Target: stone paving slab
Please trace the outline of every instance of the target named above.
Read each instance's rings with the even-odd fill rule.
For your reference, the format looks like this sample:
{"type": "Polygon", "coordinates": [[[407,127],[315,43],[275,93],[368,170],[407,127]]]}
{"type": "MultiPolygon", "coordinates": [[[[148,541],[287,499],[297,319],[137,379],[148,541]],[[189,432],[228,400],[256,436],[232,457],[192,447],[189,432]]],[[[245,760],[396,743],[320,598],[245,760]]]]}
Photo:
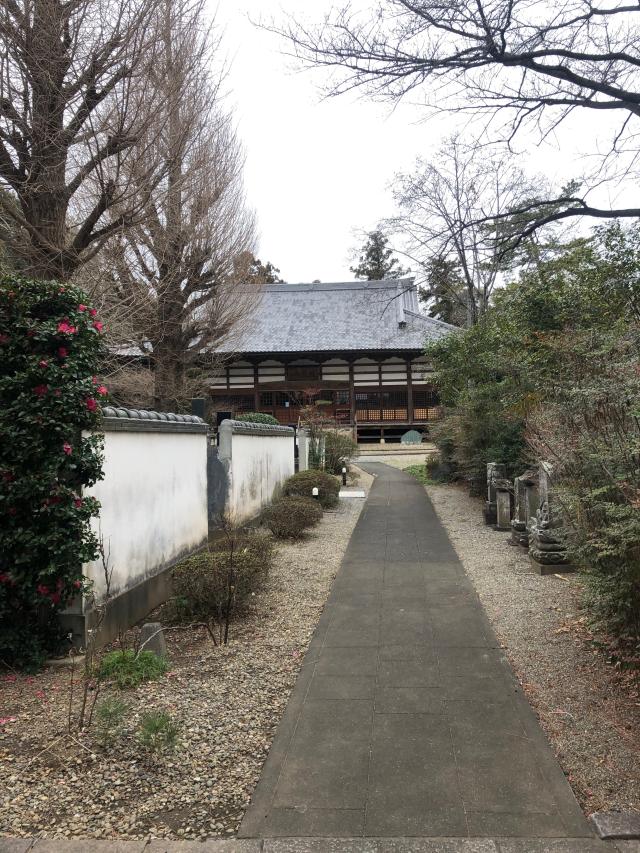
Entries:
{"type": "MultiPolygon", "coordinates": [[[[361,850],[368,850],[372,839],[393,838],[384,850],[474,850],[497,850],[493,838],[540,839],[540,851],[553,850],[558,840],[583,838],[579,851],[603,849],[585,818],[506,660],[479,600],[421,484],[399,470],[373,464],[365,467],[377,476],[346,552],[345,557],[238,836],[265,839],[265,850],[287,849],[268,839],[317,838],[323,850],[331,838],[351,839],[345,850],[358,850],[355,839],[362,838],[361,850]]],[[[506,853],[520,853],[517,845],[506,853]]]]}

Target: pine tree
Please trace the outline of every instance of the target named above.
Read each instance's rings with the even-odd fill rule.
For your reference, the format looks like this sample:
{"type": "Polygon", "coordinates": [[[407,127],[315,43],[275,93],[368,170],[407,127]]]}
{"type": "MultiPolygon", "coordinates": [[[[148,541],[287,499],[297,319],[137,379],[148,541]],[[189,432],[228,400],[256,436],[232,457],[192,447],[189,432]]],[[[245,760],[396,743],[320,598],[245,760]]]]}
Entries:
{"type": "Polygon", "coordinates": [[[460,272],[459,264],[455,261],[442,257],[436,257],[428,260],[426,272],[426,287],[419,290],[420,300],[426,304],[428,315],[456,326],[466,326],[468,317],[468,298],[464,280],[460,272]]]}
{"type": "Polygon", "coordinates": [[[358,265],[350,268],[356,278],[370,280],[395,279],[400,278],[408,272],[401,267],[399,260],[393,256],[393,250],[388,247],[388,239],[379,229],[368,233],[367,241],[362,248],[362,253],[359,258],[358,265]]]}

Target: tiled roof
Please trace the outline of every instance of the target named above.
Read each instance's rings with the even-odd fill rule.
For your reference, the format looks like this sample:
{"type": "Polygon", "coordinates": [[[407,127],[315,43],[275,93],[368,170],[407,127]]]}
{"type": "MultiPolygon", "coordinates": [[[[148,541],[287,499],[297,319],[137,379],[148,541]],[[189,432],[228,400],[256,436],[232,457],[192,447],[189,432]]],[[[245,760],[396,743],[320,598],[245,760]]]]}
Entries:
{"type": "Polygon", "coordinates": [[[254,315],[243,332],[221,348],[222,352],[246,353],[331,351],[336,350],[421,350],[427,341],[433,341],[453,331],[455,327],[421,314],[418,305],[417,290],[412,277],[394,280],[342,282],[336,283],[273,284],[265,286],[254,315]]]}

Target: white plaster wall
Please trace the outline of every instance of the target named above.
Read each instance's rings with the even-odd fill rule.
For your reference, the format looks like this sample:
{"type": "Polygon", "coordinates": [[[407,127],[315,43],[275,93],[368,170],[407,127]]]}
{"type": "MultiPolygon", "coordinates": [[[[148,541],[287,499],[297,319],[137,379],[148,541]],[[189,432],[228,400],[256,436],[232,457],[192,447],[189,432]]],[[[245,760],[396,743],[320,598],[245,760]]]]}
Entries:
{"type": "Polygon", "coordinates": [[[233,434],[231,440],[232,444],[231,455],[229,492],[227,504],[227,512],[231,520],[236,523],[253,518],[273,499],[274,494],[284,481],[294,473],[294,436],[292,432],[284,435],[267,435],[233,434]]]}
{"type": "MultiPolygon", "coordinates": [[[[111,595],[118,595],[159,572],[179,556],[205,543],[208,535],[207,506],[207,434],[156,432],[106,431],[104,437],[104,479],[85,492],[97,498],[101,504],[99,518],[93,520],[94,530],[102,536],[112,572],[111,595]]],[[[94,589],[99,599],[105,588],[102,563],[98,560],[84,565],[85,575],[94,581],[94,589]]]]}

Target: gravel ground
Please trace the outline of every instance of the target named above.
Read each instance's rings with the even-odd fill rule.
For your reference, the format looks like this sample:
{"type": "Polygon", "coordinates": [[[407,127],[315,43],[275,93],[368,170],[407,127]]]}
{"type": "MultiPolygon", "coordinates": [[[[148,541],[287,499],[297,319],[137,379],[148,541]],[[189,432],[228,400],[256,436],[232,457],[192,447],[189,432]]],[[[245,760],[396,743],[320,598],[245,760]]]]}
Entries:
{"type": "Polygon", "coordinates": [[[358,458],[363,462],[381,462],[397,468],[403,469],[411,465],[415,465],[424,464],[427,457],[436,450],[432,445],[433,450],[426,449],[424,453],[402,454],[390,453],[386,454],[382,453],[377,454],[368,452],[363,454],[358,458]]]}
{"type": "MultiPolygon", "coordinates": [[[[192,839],[231,835],[237,831],[310,640],[364,501],[343,501],[300,543],[280,545],[266,589],[257,595],[250,616],[233,625],[228,647],[214,647],[205,631],[199,629],[177,630],[167,634],[171,671],[162,679],[129,691],[111,691],[126,700],[129,707],[122,734],[114,746],[106,750],[98,745],[94,728],[71,739],[67,733],[70,670],[49,669],[34,677],[0,675],[0,835],[48,837],[125,838],[170,837],[192,839]],[[134,732],[141,713],[153,709],[167,709],[181,724],[177,749],[159,755],[147,752],[138,744],[134,732]]],[[[361,471],[359,485],[368,490],[373,478],[361,471]]]]}
{"type": "Polygon", "coordinates": [[[607,663],[599,638],[589,631],[587,619],[580,609],[581,585],[579,575],[541,577],[530,570],[528,556],[507,545],[508,534],[496,532],[483,524],[481,503],[456,486],[427,486],[428,493],[486,609],[495,630],[586,814],[603,809],[640,809],[640,698],[637,679],[607,663]]]}

